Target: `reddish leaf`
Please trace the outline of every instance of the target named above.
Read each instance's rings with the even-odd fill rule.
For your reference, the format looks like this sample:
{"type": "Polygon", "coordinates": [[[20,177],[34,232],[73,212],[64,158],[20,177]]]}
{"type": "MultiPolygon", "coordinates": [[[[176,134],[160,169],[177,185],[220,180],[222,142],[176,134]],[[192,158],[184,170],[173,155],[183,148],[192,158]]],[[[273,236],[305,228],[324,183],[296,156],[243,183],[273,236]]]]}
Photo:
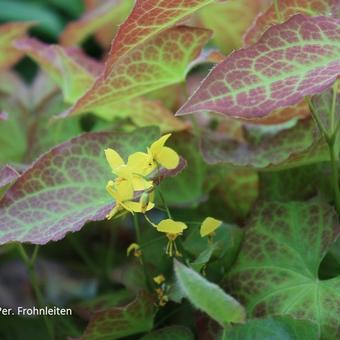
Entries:
{"type": "Polygon", "coordinates": [[[19,176],[19,174],[15,169],[8,165],[5,166],[1,168],[0,169],[0,188],[5,186],[16,180],[19,176]]]}
{"type": "MultiPolygon", "coordinates": [[[[159,130],[155,128],[145,128],[136,130],[127,134],[111,133],[87,133],[57,146],[42,156],[26,171],[19,178],[0,201],[0,244],[14,241],[44,244],[52,240],[56,241],[64,237],[67,232],[74,232],[80,230],[87,221],[95,221],[105,219],[113,204],[112,200],[105,190],[106,183],[113,176],[104,157],[104,149],[111,146],[126,158],[131,153],[137,151],[144,151],[159,135],[159,130]]],[[[163,172],[161,177],[174,175],[186,165],[182,161],[178,168],[171,172],[163,172]]]]}
{"type": "Polygon", "coordinates": [[[112,44],[110,54],[107,63],[106,75],[112,72],[113,66],[119,58],[131,52],[135,47],[139,45],[143,46],[146,41],[160,32],[172,26],[181,19],[191,14],[197,10],[212,2],[214,0],[136,0],[135,6],[127,19],[120,27],[112,44]]]}
{"type": "Polygon", "coordinates": [[[326,17],[308,17],[298,14],[283,24],[271,27],[263,36],[257,44],[233,53],[214,69],[203,82],[201,86],[176,114],[180,115],[204,111],[211,111],[221,113],[230,116],[251,119],[262,117],[276,109],[296,104],[306,96],[322,92],[334,82],[340,72],[340,24],[338,20],[326,17]]]}
{"type": "Polygon", "coordinates": [[[256,43],[260,38],[265,31],[273,25],[281,23],[287,20],[292,16],[299,13],[312,16],[324,15],[328,15],[332,10],[332,4],[333,0],[281,0],[277,2],[281,18],[281,21],[278,20],[275,10],[274,3],[263,13],[258,16],[244,37],[244,41],[246,45],[250,45],[256,43]]]}
{"type": "Polygon", "coordinates": [[[90,111],[108,110],[114,103],[133,98],[163,87],[180,82],[184,80],[187,72],[189,63],[197,57],[200,51],[210,37],[210,32],[204,29],[181,26],[177,26],[164,32],[150,40],[145,44],[132,51],[127,55],[119,59],[108,73],[108,61],[106,64],[105,73],[100,76],[92,87],[67,113],[72,114],[90,111]]]}
{"type": "Polygon", "coordinates": [[[148,294],[141,292],[136,298],[135,300],[123,307],[109,308],[103,311],[96,313],[94,317],[90,322],[85,331],[82,338],[83,340],[120,339],[127,336],[149,331],[152,329],[154,316],[156,312],[155,303],[152,298],[148,294]]]}
{"type": "Polygon", "coordinates": [[[65,100],[71,103],[75,102],[80,96],[84,94],[93,83],[95,79],[95,77],[99,75],[102,69],[102,65],[96,61],[88,57],[78,48],[63,48],[57,45],[49,45],[42,43],[36,39],[30,38],[22,39],[16,42],[16,47],[26,53],[40,65],[63,90],[65,100]]]}
{"type": "Polygon", "coordinates": [[[27,31],[33,24],[25,22],[13,22],[5,24],[0,26],[0,70],[2,70],[10,67],[18,61],[22,57],[23,53],[19,51],[12,45],[14,41],[25,36],[27,31]]]}
{"type": "Polygon", "coordinates": [[[97,32],[100,29],[99,41],[104,42],[104,47],[107,41],[111,41],[115,32],[114,30],[121,22],[121,20],[127,16],[133,4],[132,0],[109,0],[98,5],[86,12],[79,20],[69,23],[60,37],[61,44],[65,46],[70,46],[79,44],[90,35],[97,32]]]}

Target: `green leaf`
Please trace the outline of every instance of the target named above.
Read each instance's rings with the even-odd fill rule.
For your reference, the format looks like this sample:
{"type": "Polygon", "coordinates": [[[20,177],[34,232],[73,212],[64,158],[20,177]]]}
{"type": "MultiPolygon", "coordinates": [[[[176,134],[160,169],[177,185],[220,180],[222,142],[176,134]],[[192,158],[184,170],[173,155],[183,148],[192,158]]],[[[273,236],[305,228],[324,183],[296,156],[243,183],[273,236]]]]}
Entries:
{"type": "Polygon", "coordinates": [[[265,319],[257,319],[249,320],[243,325],[237,325],[233,327],[225,333],[226,339],[239,340],[315,340],[319,340],[319,329],[316,323],[306,320],[299,320],[286,316],[278,316],[276,317],[269,317],[265,319]]]}
{"type": "Polygon", "coordinates": [[[227,294],[218,286],[208,281],[192,269],[185,266],[176,260],[174,260],[174,267],[176,276],[181,288],[186,296],[195,307],[203,311],[223,326],[225,326],[231,323],[242,323],[245,319],[245,312],[243,307],[231,296],[227,294]]]}
{"type": "Polygon", "coordinates": [[[155,307],[154,302],[147,293],[141,292],[136,298],[135,300],[123,307],[111,308],[105,310],[97,313],[95,315],[88,325],[83,335],[82,339],[87,340],[110,340],[119,339],[131,335],[150,331],[153,327],[153,321],[155,313],[155,307]]]}
{"type": "Polygon", "coordinates": [[[315,321],[321,329],[322,337],[326,339],[334,339],[339,337],[338,307],[340,303],[340,276],[327,280],[320,280],[318,274],[320,263],[329,249],[340,233],[338,218],[333,208],[320,202],[301,203],[295,202],[284,203],[268,202],[257,208],[246,229],[244,241],[238,258],[227,277],[227,284],[232,294],[245,304],[249,316],[258,316],[278,314],[286,315],[315,321]]]}
{"type": "Polygon", "coordinates": [[[182,326],[170,326],[152,332],[142,337],[140,340],[172,340],[176,339],[177,340],[194,340],[194,336],[191,331],[187,328],[182,326]]]}

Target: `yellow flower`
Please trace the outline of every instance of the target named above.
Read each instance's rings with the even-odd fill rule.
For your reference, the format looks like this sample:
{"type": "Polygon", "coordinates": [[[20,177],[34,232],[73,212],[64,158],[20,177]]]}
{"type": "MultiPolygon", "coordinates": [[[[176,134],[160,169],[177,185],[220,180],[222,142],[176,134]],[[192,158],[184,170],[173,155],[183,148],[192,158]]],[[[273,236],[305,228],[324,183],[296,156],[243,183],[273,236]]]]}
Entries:
{"type": "Polygon", "coordinates": [[[211,217],[207,217],[203,222],[201,225],[200,232],[201,237],[210,236],[212,236],[216,229],[217,229],[222,225],[222,221],[215,219],[211,217]]]}
{"type": "Polygon", "coordinates": [[[161,274],[155,277],[153,277],[153,280],[156,284],[160,285],[165,282],[165,278],[163,274],[161,274]]]}
{"type": "Polygon", "coordinates": [[[170,133],[163,136],[152,144],[148,150],[148,154],[150,162],[155,170],[158,164],[167,169],[173,169],[177,167],[179,163],[179,157],[177,153],[172,149],[163,145],[166,143],[166,142],[171,135],[170,133]]]}
{"type": "Polygon", "coordinates": [[[157,231],[165,233],[169,241],[167,245],[166,252],[167,255],[171,256],[175,255],[174,254],[173,250],[175,250],[175,254],[176,256],[180,256],[182,255],[178,252],[177,247],[175,241],[178,236],[182,235],[183,231],[187,229],[187,225],[183,222],[175,221],[171,219],[166,219],[161,221],[158,225],[155,225],[157,231]]]}
{"type": "Polygon", "coordinates": [[[117,177],[114,182],[128,181],[132,186],[134,190],[145,190],[152,187],[152,182],[145,179],[142,172],[144,171],[145,165],[140,163],[140,159],[137,158],[139,153],[136,153],[129,156],[127,165],[121,157],[115,150],[111,149],[105,149],[104,151],[108,162],[113,172],[117,177]]]}
{"type": "Polygon", "coordinates": [[[127,256],[129,256],[133,251],[133,255],[138,258],[142,256],[142,252],[139,245],[136,243],[132,243],[132,245],[131,243],[127,249],[127,256]]]}
{"type": "Polygon", "coordinates": [[[140,202],[133,201],[134,197],[134,191],[129,181],[118,181],[120,182],[109,181],[106,187],[109,194],[114,198],[115,202],[115,206],[107,216],[107,219],[110,219],[120,211],[124,209],[132,213],[137,212],[141,212],[150,210],[154,207],[154,203],[149,201],[147,206],[143,206],[140,202]]]}

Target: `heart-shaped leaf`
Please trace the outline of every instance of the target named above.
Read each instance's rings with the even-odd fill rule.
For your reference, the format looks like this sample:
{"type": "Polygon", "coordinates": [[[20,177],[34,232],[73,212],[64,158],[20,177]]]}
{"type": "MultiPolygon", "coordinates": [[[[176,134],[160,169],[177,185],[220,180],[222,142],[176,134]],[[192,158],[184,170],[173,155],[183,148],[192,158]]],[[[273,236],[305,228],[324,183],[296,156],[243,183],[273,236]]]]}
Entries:
{"type": "Polygon", "coordinates": [[[203,82],[199,88],[177,113],[179,115],[209,111],[221,113],[228,116],[252,119],[265,116],[276,109],[296,104],[306,96],[317,94],[328,88],[336,79],[340,72],[340,21],[329,17],[309,17],[299,14],[282,24],[273,26],[267,30],[258,43],[249,47],[234,52],[215,68],[211,72],[203,82]]]}
{"type": "Polygon", "coordinates": [[[275,314],[288,314],[294,317],[308,319],[316,322],[321,328],[322,338],[329,339],[334,339],[338,338],[340,330],[338,319],[338,307],[340,303],[340,276],[327,280],[319,280],[318,275],[319,265],[327,252],[340,233],[338,218],[333,208],[320,202],[301,203],[295,202],[284,203],[268,202],[256,209],[247,227],[243,244],[238,258],[227,277],[228,285],[232,293],[236,296],[245,304],[249,316],[259,316],[275,314]]]}
{"type": "MultiPolygon", "coordinates": [[[[20,177],[0,201],[0,244],[14,241],[44,244],[52,240],[56,241],[64,237],[66,233],[78,231],[88,221],[103,220],[113,205],[112,199],[106,192],[105,187],[112,174],[104,155],[104,149],[110,147],[114,148],[125,158],[130,154],[136,151],[145,151],[146,147],[158,138],[160,131],[156,128],[143,128],[127,134],[117,133],[87,133],[73,139],[55,147],[41,157],[25,172],[20,177]]],[[[185,165],[181,162],[178,168],[171,172],[162,172],[161,178],[175,173],[185,165]]]]}
{"type": "Polygon", "coordinates": [[[175,260],[174,265],[176,276],[182,291],[185,295],[195,307],[203,311],[223,326],[225,326],[231,323],[242,323],[245,319],[245,312],[243,306],[231,296],[227,294],[218,286],[210,282],[197,273],[197,272],[175,260]]]}

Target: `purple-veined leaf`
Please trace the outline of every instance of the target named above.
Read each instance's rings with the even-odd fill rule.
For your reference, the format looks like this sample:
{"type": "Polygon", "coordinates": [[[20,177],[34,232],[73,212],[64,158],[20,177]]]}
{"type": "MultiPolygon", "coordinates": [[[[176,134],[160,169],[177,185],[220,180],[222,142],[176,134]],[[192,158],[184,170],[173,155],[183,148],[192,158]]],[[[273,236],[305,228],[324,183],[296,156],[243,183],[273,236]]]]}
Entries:
{"type": "MultiPolygon", "coordinates": [[[[44,244],[52,240],[56,241],[64,237],[67,232],[74,232],[80,230],[87,221],[103,220],[114,204],[111,197],[106,193],[105,187],[107,182],[113,176],[104,156],[104,149],[110,147],[115,148],[125,158],[134,151],[144,151],[159,135],[159,130],[155,128],[142,128],[128,134],[118,133],[87,133],[57,146],[40,157],[28,170],[23,173],[0,201],[0,244],[14,241],[38,244],[44,244]]],[[[177,174],[185,164],[183,160],[175,171],[162,171],[161,177],[177,174]]]]}
{"type": "Polygon", "coordinates": [[[340,71],[340,21],[329,17],[309,17],[299,14],[290,18],[286,23],[270,27],[257,44],[234,52],[215,68],[210,73],[199,88],[177,113],[179,115],[208,111],[218,112],[228,116],[252,119],[265,116],[276,109],[296,104],[305,97],[319,93],[329,87],[336,79],[340,71]]]}
{"type": "Polygon", "coordinates": [[[108,62],[106,62],[105,70],[90,89],[85,93],[67,113],[69,115],[83,112],[108,110],[114,104],[120,101],[128,100],[158,89],[164,87],[184,81],[190,64],[199,55],[202,48],[210,38],[211,32],[207,30],[199,28],[182,26],[176,26],[154,37],[143,45],[137,47],[128,54],[120,58],[107,73],[108,62]]]}
{"type": "Polygon", "coordinates": [[[248,30],[244,37],[244,41],[246,45],[250,45],[256,43],[260,38],[263,33],[272,25],[281,23],[287,20],[292,16],[299,13],[312,16],[325,15],[330,15],[333,11],[332,7],[337,0],[279,0],[278,3],[278,8],[280,15],[280,21],[277,16],[275,9],[274,3],[263,13],[260,14],[248,30]]]}
{"type": "Polygon", "coordinates": [[[20,175],[14,168],[8,165],[4,165],[6,166],[0,168],[0,188],[1,188],[11,183],[17,179],[20,175]]]}

